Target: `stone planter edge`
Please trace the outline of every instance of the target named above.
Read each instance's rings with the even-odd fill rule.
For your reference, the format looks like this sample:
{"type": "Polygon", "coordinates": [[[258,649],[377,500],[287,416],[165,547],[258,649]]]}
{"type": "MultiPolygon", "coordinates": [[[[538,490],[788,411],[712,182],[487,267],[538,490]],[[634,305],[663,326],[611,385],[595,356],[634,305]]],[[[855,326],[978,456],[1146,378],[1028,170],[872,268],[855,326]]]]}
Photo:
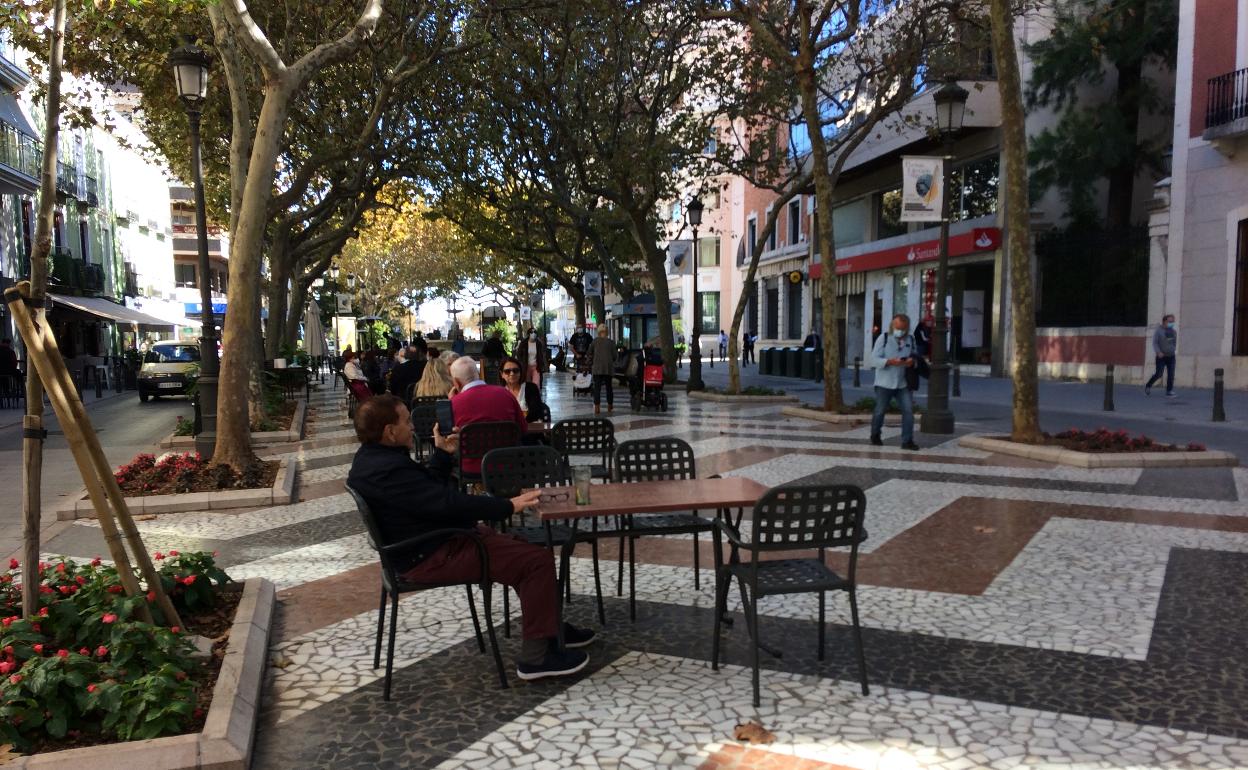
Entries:
{"type": "MultiPolygon", "coordinates": [[[[251,433],[251,444],[260,445],[297,442],[303,439],[306,428],[306,418],[308,405],[306,399],[301,398],[296,401],[295,411],[292,417],[291,429],[284,431],[275,431],[255,432],[251,433]]],[[[190,450],[194,448],[195,442],[194,436],[176,436],[171,433],[159,442],[159,447],[164,450],[190,450]]]]}
{"type": "Polygon", "coordinates": [[[137,768],[156,770],[243,770],[249,766],[259,711],[259,700],[275,603],[275,587],[268,579],[256,577],[245,581],[226,652],[213,692],[213,699],[202,732],[148,740],[109,744],[20,757],[4,766],[16,770],[77,770],[86,767],[96,770],[133,770],[137,768]]]}
{"type": "MultiPolygon", "coordinates": [[[[846,415],[829,413],[821,410],[797,406],[782,408],[782,415],[797,417],[835,424],[852,425],[863,425],[870,424],[872,418],[871,414],[850,414],[846,415]]],[[[901,424],[901,416],[897,414],[885,414],[885,425],[892,426],[897,426],[901,424]]],[[[914,417],[918,418],[920,414],[916,412],[914,417]]]]}
{"type": "Polygon", "coordinates": [[[696,400],[701,400],[722,403],[753,403],[757,404],[780,403],[797,403],[801,400],[796,396],[785,395],[777,396],[745,395],[712,393],[695,391],[688,393],[689,398],[696,400]]]}
{"type": "Polygon", "coordinates": [[[1120,468],[1171,467],[1234,467],[1239,465],[1238,457],[1230,453],[1216,450],[1198,452],[1087,453],[1051,446],[1027,445],[981,435],[970,435],[959,438],[959,445],[980,450],[1088,469],[1120,468]]]}

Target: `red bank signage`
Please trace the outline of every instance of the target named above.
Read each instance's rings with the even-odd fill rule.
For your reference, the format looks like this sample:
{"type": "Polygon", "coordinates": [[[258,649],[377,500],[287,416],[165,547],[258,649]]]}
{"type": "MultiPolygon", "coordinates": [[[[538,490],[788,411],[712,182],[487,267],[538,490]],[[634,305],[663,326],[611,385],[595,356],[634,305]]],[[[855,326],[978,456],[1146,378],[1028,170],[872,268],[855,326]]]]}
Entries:
{"type": "MultiPolygon", "coordinates": [[[[878,270],[915,263],[934,261],[939,258],[940,244],[939,238],[862,254],[836,260],[836,271],[838,275],[878,270]]],[[[968,232],[951,236],[949,243],[949,255],[953,257],[999,249],[1001,242],[1001,231],[997,228],[975,228],[968,232]]],[[[812,279],[820,277],[822,265],[813,265],[810,271],[812,279]]]]}

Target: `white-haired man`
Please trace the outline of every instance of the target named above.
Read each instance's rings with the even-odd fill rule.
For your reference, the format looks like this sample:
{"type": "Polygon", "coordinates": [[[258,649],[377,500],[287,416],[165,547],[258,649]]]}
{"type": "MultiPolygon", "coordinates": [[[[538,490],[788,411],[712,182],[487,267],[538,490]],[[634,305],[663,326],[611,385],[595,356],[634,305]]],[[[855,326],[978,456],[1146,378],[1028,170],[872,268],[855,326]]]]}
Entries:
{"type": "MultiPolygon", "coordinates": [[[[454,386],[451,399],[456,428],[479,422],[513,421],[517,423],[523,437],[527,430],[527,419],[516,398],[505,387],[488,384],[481,380],[477,363],[469,357],[460,357],[451,364],[450,371],[454,386]]],[[[480,460],[464,459],[463,470],[468,473],[478,473],[480,469],[480,460]]]]}

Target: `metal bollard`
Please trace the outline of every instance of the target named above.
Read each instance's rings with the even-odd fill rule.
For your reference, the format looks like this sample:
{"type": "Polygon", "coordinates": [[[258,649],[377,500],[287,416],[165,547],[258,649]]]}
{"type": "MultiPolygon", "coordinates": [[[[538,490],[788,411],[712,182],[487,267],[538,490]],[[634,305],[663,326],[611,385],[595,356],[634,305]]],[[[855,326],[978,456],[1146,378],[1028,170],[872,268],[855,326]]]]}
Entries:
{"type": "Polygon", "coordinates": [[[961,397],[960,376],[960,364],[954,364],[952,368],[952,397],[961,397]]]}
{"type": "Polygon", "coordinates": [[[1225,422],[1226,418],[1224,408],[1224,371],[1221,367],[1214,370],[1214,384],[1212,421],[1217,422],[1225,422]]]}
{"type": "Polygon", "coordinates": [[[123,392],[124,388],[124,367],[118,363],[113,369],[114,387],[115,392],[119,394],[123,392]]]}
{"type": "Polygon", "coordinates": [[[79,370],[74,382],[78,398],[81,403],[82,399],[85,381],[85,371],[79,370]]]}
{"type": "Polygon", "coordinates": [[[1113,394],[1114,382],[1114,374],[1115,366],[1112,364],[1107,364],[1104,385],[1104,392],[1103,411],[1115,411],[1113,394]]]}
{"type": "Polygon", "coordinates": [[[103,397],[103,384],[101,379],[99,369],[94,370],[95,390],[95,396],[97,400],[103,397]]]}
{"type": "Polygon", "coordinates": [[[853,387],[857,388],[861,386],[860,372],[861,362],[861,358],[855,355],[853,362],[853,387]]]}

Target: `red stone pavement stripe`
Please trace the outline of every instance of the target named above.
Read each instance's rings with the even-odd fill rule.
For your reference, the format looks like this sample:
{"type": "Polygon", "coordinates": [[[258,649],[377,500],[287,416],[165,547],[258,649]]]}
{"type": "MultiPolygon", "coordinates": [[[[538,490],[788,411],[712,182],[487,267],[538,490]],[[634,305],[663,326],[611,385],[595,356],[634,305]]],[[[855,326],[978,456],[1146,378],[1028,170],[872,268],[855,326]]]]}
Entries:
{"type": "Polygon", "coordinates": [[[760,748],[729,744],[714,752],[699,766],[698,770],[854,770],[846,766],[792,756],[760,748]]]}

